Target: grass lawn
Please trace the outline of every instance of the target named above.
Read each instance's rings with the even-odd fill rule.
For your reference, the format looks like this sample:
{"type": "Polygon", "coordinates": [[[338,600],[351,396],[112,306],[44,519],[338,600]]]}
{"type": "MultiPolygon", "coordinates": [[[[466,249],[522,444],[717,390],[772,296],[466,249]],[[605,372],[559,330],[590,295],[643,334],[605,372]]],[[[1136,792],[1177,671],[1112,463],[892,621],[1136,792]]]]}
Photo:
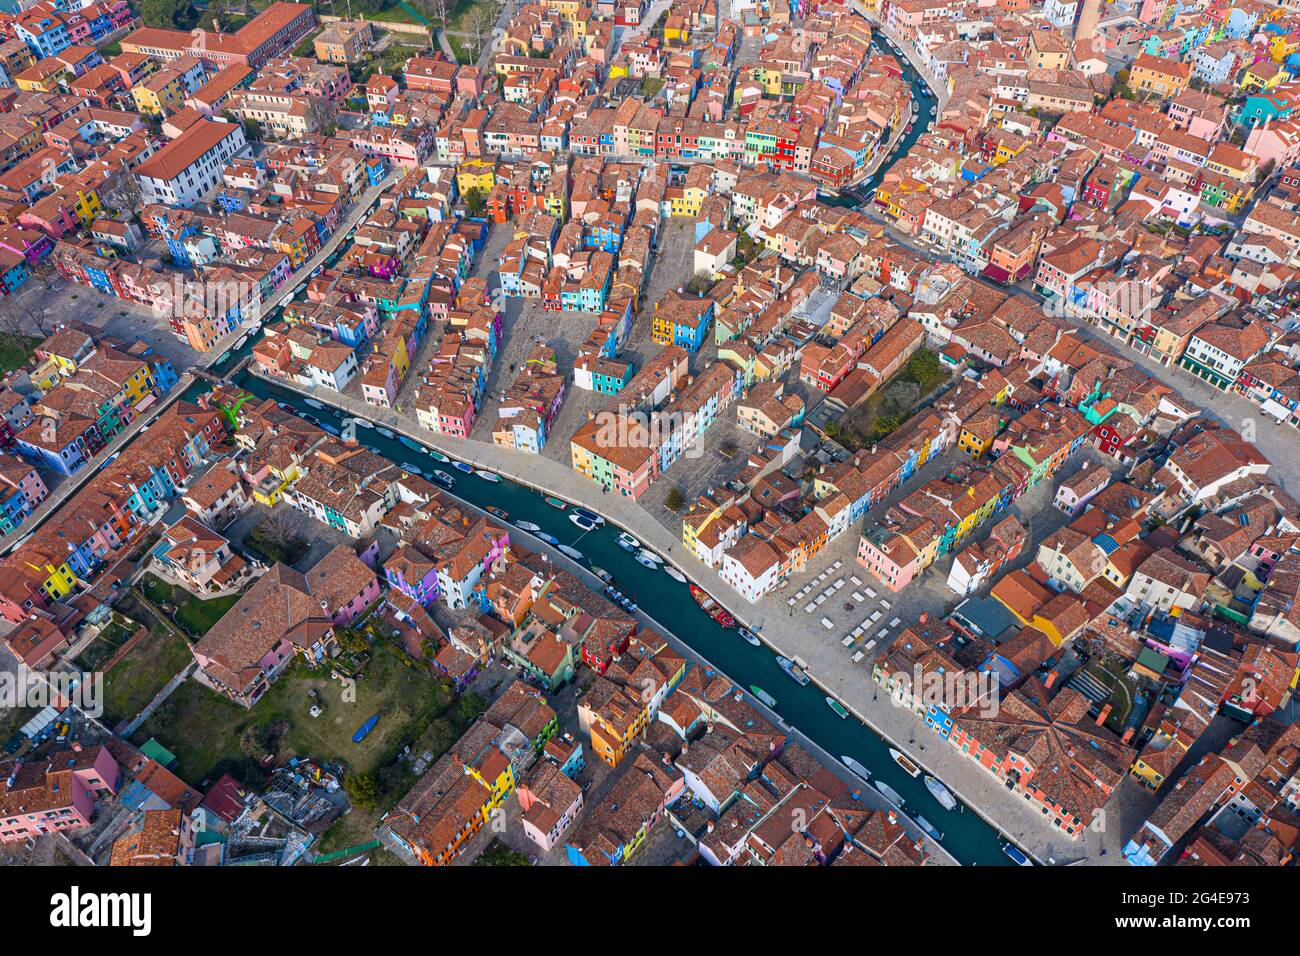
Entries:
{"type": "Polygon", "coordinates": [[[121,720],[134,718],[173,677],[187,666],[192,659],[189,645],[179,636],[170,632],[152,631],[104,676],[104,704],[106,721],[110,726],[121,720]]]}
{"type": "Polygon", "coordinates": [[[11,371],[21,367],[26,364],[33,354],[36,347],[44,340],[40,337],[34,336],[27,336],[11,333],[1,333],[0,338],[0,370],[11,371]]]}
{"type": "Polygon", "coordinates": [[[250,711],[238,706],[193,680],[185,682],[138,731],[133,740],[141,743],[153,735],[179,758],[174,772],[192,784],[214,779],[222,772],[241,765],[247,771],[251,762],[240,749],[240,736],[246,727],[284,719],[290,725],[280,743],[280,756],[303,755],[330,762],[340,761],[358,772],[370,772],[392,758],[392,753],[451,703],[446,689],[421,671],[406,667],[389,646],[377,643],[362,678],[355,683],[355,701],[343,701],[341,684],[330,680],[326,671],[292,666],[250,711]],[[381,715],[377,726],[359,745],[352,742],[352,735],[373,714],[381,715]],[[314,701],[307,692],[314,688],[324,712],[314,719],[308,714],[314,701]]]}
{"type": "Polygon", "coordinates": [[[177,622],[188,632],[196,637],[200,637],[207,633],[216,623],[239,599],[241,595],[235,594],[207,600],[200,600],[190,595],[178,608],[175,616],[177,622]]]}
{"type": "Polygon", "coordinates": [[[904,368],[866,399],[847,411],[841,418],[833,435],[844,446],[851,449],[864,447],[885,437],[909,419],[926,399],[951,376],[941,365],[935,353],[924,348],[915,353],[904,368]]]}
{"type": "Polygon", "coordinates": [[[156,605],[171,604],[176,605],[175,622],[194,638],[202,637],[237,602],[240,595],[230,595],[205,600],[195,597],[183,588],[171,584],[148,572],[143,577],[140,585],[146,597],[156,605]]]}

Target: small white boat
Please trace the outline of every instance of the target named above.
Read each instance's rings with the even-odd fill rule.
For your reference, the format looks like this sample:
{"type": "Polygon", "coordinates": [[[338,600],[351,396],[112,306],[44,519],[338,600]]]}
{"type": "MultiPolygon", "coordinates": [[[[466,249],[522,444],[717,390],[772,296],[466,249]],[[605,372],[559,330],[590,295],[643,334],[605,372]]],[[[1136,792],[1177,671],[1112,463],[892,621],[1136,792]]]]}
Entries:
{"type": "Polygon", "coordinates": [[[455,486],[455,479],[449,474],[440,470],[434,470],[430,476],[431,479],[445,488],[449,489],[455,486]]]}
{"type": "Polygon", "coordinates": [[[897,806],[901,807],[905,802],[899,793],[883,782],[876,781],[874,785],[886,799],[897,806]]]}
{"type": "Polygon", "coordinates": [[[687,583],[687,578],[674,566],[665,564],[662,569],[671,577],[681,583],[687,583]]]}
{"type": "Polygon", "coordinates": [[[663,563],[663,558],[654,552],[644,548],[641,548],[637,553],[637,559],[644,558],[658,565],[663,563]]]}
{"type": "Polygon", "coordinates": [[[395,434],[390,430],[381,426],[376,426],[377,433],[386,438],[390,439],[390,440],[395,438],[395,434]]]}
{"type": "Polygon", "coordinates": [[[1018,848],[1007,842],[1002,848],[1004,853],[1018,865],[1028,867],[1033,866],[1033,864],[1018,848]]]}
{"type": "Polygon", "coordinates": [[[352,419],[356,426],[364,428],[374,428],[373,423],[361,417],[357,416],[352,419]]]}
{"type": "Polygon", "coordinates": [[[233,349],[237,350],[243,347],[246,343],[249,335],[245,333],[238,338],[234,344],[233,349]]]}
{"type": "Polygon", "coordinates": [[[597,527],[604,525],[605,521],[604,517],[584,507],[577,506],[572,509],[572,514],[583,517],[597,527]]]}
{"type": "Polygon", "coordinates": [[[423,477],[423,473],[419,467],[409,463],[402,463],[400,467],[412,474],[423,477]]]}
{"type": "Polygon", "coordinates": [[[755,633],[747,628],[740,626],[737,630],[739,636],[753,646],[761,646],[761,641],[755,633]]]}
{"type": "Polygon", "coordinates": [[[559,541],[553,536],[545,532],[539,531],[535,533],[538,539],[554,547],[559,547],[559,541]]]}
{"type": "Polygon", "coordinates": [[[617,544],[625,550],[632,551],[639,549],[640,545],[638,540],[626,532],[620,532],[617,538],[617,544]]]}
{"type": "Polygon", "coordinates": [[[570,546],[563,544],[558,544],[557,549],[568,557],[576,561],[583,561],[585,558],[582,552],[570,546]]]}
{"type": "Polygon", "coordinates": [[[894,761],[910,776],[914,778],[921,774],[921,769],[910,759],[900,751],[894,748],[889,748],[889,752],[894,761]]]}
{"type": "Polygon", "coordinates": [[[308,405],[308,406],[319,410],[325,408],[324,403],[309,397],[303,399],[304,404],[308,405]]]}
{"type": "Polygon", "coordinates": [[[660,566],[640,552],[635,555],[635,560],[639,563],[651,570],[658,570],[660,566]]]}
{"type": "Polygon", "coordinates": [[[840,759],[847,767],[857,775],[864,780],[870,779],[870,771],[862,764],[854,758],[843,754],[840,759]]]}
{"type": "Polygon", "coordinates": [[[922,816],[918,815],[914,821],[930,836],[937,841],[941,841],[944,834],[922,816]]]}
{"type": "Polygon", "coordinates": [[[531,522],[524,520],[517,520],[514,522],[517,527],[526,532],[535,533],[541,530],[539,526],[531,522]]]}
{"type": "Polygon", "coordinates": [[[481,479],[493,483],[498,483],[502,480],[500,476],[493,472],[482,469],[475,469],[474,474],[481,479]]]}
{"type": "Polygon", "coordinates": [[[956,808],[957,802],[955,798],[942,782],[927,774],[924,778],[924,783],[927,789],[931,794],[945,809],[950,811],[956,808]]]}
{"type": "Polygon", "coordinates": [[[473,474],[473,467],[463,462],[451,462],[452,467],[456,468],[461,471],[467,474],[473,474]]]}
{"type": "Polygon", "coordinates": [[[577,513],[570,513],[568,516],[570,522],[584,532],[594,531],[597,526],[584,516],[577,513]]]}

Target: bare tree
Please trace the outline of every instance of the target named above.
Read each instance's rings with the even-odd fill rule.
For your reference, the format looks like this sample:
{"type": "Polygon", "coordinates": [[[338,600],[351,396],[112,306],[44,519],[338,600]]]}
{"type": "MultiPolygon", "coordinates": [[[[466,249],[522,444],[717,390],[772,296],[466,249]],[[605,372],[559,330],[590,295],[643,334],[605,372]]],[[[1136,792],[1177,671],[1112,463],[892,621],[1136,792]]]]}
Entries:
{"type": "Polygon", "coordinates": [[[117,213],[134,213],[140,211],[142,204],[142,196],[138,181],[133,173],[123,163],[107,177],[100,189],[100,193],[107,206],[117,213]]]}
{"type": "Polygon", "coordinates": [[[498,15],[496,7],[490,4],[476,4],[472,9],[467,26],[472,39],[473,57],[477,60],[492,37],[492,31],[498,15]]]}
{"type": "Polygon", "coordinates": [[[19,300],[15,295],[10,295],[0,302],[0,334],[23,336],[38,334],[43,337],[49,334],[50,321],[44,310],[36,302],[19,300]]]}
{"type": "Polygon", "coordinates": [[[323,131],[334,125],[339,109],[338,102],[326,96],[312,96],[307,98],[307,120],[318,131],[323,131]]]}

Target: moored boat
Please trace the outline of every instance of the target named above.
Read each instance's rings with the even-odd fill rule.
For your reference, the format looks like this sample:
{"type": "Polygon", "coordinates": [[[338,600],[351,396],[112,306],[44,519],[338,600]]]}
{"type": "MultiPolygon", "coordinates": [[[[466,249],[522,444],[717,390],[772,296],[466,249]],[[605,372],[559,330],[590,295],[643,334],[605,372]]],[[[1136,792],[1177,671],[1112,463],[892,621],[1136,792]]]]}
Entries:
{"type": "Polygon", "coordinates": [[[637,553],[639,557],[644,557],[657,565],[663,563],[663,558],[656,553],[646,548],[641,548],[637,553]]]}
{"type": "Polygon", "coordinates": [[[620,532],[617,538],[618,545],[625,550],[632,551],[639,549],[640,545],[638,540],[625,532],[620,532]]]}
{"type": "Polygon", "coordinates": [[[665,564],[662,569],[671,577],[681,583],[688,583],[687,578],[674,566],[665,564]]]}
{"type": "Polygon", "coordinates": [[[613,579],[612,575],[604,569],[597,566],[592,565],[589,570],[597,577],[607,584],[609,584],[613,579]]]}
{"type": "Polygon", "coordinates": [[[635,555],[635,560],[650,570],[659,570],[659,565],[639,553],[635,555]]]}
{"type": "Polygon", "coordinates": [[[575,512],[568,515],[570,522],[583,531],[588,532],[595,530],[596,525],[584,516],[575,512]]]}
{"type": "Polygon", "coordinates": [[[918,815],[914,821],[929,835],[937,841],[943,840],[943,833],[939,830],[922,816],[918,815]]]}
{"type": "Polygon", "coordinates": [[[825,699],[828,705],[842,720],[850,716],[848,710],[837,700],[833,697],[828,695],[825,699]]]}
{"type": "Polygon", "coordinates": [[[528,521],[520,519],[514,522],[515,526],[526,532],[533,533],[540,531],[540,526],[528,521]]]}
{"type": "Polygon", "coordinates": [[[588,509],[576,505],[572,510],[572,514],[583,517],[597,527],[602,526],[605,522],[604,517],[588,509]]]}
{"type": "Polygon", "coordinates": [[[936,800],[947,810],[954,810],[958,802],[944,784],[932,776],[926,775],[923,780],[927,789],[936,800]]]}
{"type": "Polygon", "coordinates": [[[777,707],[777,700],[757,685],[750,685],[750,691],[755,697],[767,706],[774,709],[777,707]]]}
{"type": "Polygon", "coordinates": [[[495,506],[487,506],[485,510],[504,521],[509,520],[509,514],[505,510],[495,506]]]}
{"type": "Polygon", "coordinates": [[[582,552],[568,545],[562,544],[558,544],[557,549],[571,559],[577,561],[584,561],[585,557],[582,552]]]}
{"type": "Polygon", "coordinates": [[[1032,862],[1014,845],[1007,843],[1002,846],[1003,852],[1019,866],[1033,866],[1032,862]]]}
{"type": "Polygon", "coordinates": [[[874,785],[881,794],[888,800],[897,806],[901,807],[905,802],[900,794],[886,784],[880,781],[876,781],[874,785]]]}
{"type": "Polygon", "coordinates": [[[761,641],[755,633],[744,626],[738,628],[738,633],[740,637],[749,643],[754,646],[761,646],[761,641]]]}
{"type": "Polygon", "coordinates": [[[423,477],[423,473],[419,467],[409,463],[403,463],[399,466],[411,474],[423,477]]]}
{"type": "Polygon", "coordinates": [[[473,474],[473,467],[463,462],[451,462],[451,465],[455,468],[467,474],[473,474]]]}
{"type": "Polygon", "coordinates": [[[777,663],[786,674],[802,686],[807,686],[811,680],[808,676],[795,662],[788,658],[783,656],[778,656],[776,659],[777,663]]]}
{"type": "Polygon", "coordinates": [[[358,416],[353,418],[353,420],[356,426],[364,428],[374,428],[374,424],[366,419],[358,416]]]}
{"type": "Polygon", "coordinates": [[[493,483],[498,483],[502,480],[500,476],[493,472],[482,469],[475,469],[474,474],[481,479],[493,483]]]}
{"type": "Polygon", "coordinates": [[[900,751],[894,748],[889,748],[890,755],[899,766],[913,778],[920,776],[921,770],[916,764],[900,751]]]}
{"type": "Polygon", "coordinates": [[[543,499],[547,505],[560,510],[567,510],[569,504],[556,496],[547,496],[543,499]]]}
{"type": "Polygon", "coordinates": [[[539,531],[534,534],[538,539],[553,546],[558,547],[559,543],[558,539],[545,532],[539,531]]]}
{"type": "Polygon", "coordinates": [[[429,456],[440,462],[446,463],[450,463],[449,457],[442,453],[434,449],[426,449],[429,456]]]}
{"type": "MultiPolygon", "coordinates": [[[[725,628],[735,627],[735,619],[720,604],[701,588],[691,583],[690,592],[693,598],[701,608],[721,626],[725,628]]],[[[638,557],[643,552],[639,552],[638,557]]]]}
{"type": "Polygon", "coordinates": [[[853,772],[864,780],[870,779],[870,771],[856,759],[850,756],[842,755],[840,759],[853,772]]]}
{"type": "Polygon", "coordinates": [[[455,479],[449,474],[440,470],[434,470],[430,476],[433,481],[448,489],[453,487],[455,483],[455,479]]]}
{"type": "Polygon", "coordinates": [[[395,434],[388,428],[380,426],[376,426],[377,433],[386,438],[391,439],[395,439],[395,434]]]}
{"type": "Polygon", "coordinates": [[[403,445],[412,450],[423,453],[425,449],[421,444],[408,437],[405,435],[398,435],[398,441],[403,445]]]}
{"type": "Polygon", "coordinates": [[[325,407],[323,403],[313,398],[307,397],[302,400],[303,402],[310,407],[320,410],[325,407]]]}

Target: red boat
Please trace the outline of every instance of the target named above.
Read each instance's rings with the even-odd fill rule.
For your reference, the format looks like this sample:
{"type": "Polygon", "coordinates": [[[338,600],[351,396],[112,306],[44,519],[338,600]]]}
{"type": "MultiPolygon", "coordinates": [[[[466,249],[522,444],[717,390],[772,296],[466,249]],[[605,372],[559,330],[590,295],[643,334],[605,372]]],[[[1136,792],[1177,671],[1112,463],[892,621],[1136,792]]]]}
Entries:
{"type": "Polygon", "coordinates": [[[733,628],[737,625],[735,619],[714,599],[701,588],[694,584],[690,584],[690,593],[700,607],[723,628],[733,628]]]}

